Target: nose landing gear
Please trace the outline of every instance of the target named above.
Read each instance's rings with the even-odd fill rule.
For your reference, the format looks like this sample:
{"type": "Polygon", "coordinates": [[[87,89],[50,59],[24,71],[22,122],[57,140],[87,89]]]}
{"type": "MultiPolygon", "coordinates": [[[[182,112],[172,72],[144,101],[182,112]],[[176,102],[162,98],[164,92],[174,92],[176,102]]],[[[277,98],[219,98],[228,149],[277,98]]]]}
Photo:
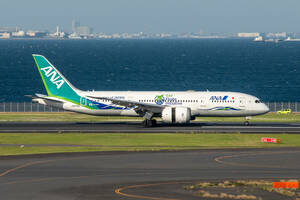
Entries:
{"type": "Polygon", "coordinates": [[[253,117],[250,116],[246,116],[245,119],[244,124],[245,126],[249,126],[250,124],[249,120],[253,117]]]}

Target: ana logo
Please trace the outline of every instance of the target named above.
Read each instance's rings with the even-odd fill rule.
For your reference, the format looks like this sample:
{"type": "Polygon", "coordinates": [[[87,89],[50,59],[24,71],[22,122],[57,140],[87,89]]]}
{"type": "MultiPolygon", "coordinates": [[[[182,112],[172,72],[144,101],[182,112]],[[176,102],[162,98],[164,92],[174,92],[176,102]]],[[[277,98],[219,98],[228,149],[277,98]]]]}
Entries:
{"type": "Polygon", "coordinates": [[[53,68],[54,67],[49,66],[47,67],[41,68],[42,72],[43,70],[45,74],[48,78],[49,77],[51,76],[50,81],[57,86],[57,89],[61,89],[60,88],[64,83],[65,82],[57,73],[53,68]]]}
{"type": "Polygon", "coordinates": [[[157,95],[155,98],[155,103],[159,105],[162,105],[165,101],[165,97],[162,95],[157,95]]]}
{"type": "Polygon", "coordinates": [[[209,100],[216,101],[226,101],[228,97],[229,96],[211,96],[209,100]]]}

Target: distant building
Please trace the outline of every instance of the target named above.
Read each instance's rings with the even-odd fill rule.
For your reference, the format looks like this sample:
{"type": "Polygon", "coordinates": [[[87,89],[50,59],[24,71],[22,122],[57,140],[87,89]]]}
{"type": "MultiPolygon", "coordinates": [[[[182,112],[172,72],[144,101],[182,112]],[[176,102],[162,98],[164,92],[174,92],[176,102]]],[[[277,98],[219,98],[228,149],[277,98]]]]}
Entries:
{"type": "Polygon", "coordinates": [[[79,22],[75,20],[73,20],[72,23],[72,32],[76,32],[77,27],[81,26],[80,25],[80,22],[79,22]]]}
{"type": "Polygon", "coordinates": [[[19,27],[0,27],[0,32],[4,33],[5,32],[11,33],[12,32],[16,31],[18,28],[19,27]]]}
{"type": "Polygon", "coordinates": [[[286,38],[287,37],[287,33],[285,32],[281,32],[283,33],[269,33],[268,32],[267,37],[274,38],[286,38]]]}
{"type": "Polygon", "coordinates": [[[263,37],[261,36],[257,36],[259,37],[255,37],[253,41],[259,42],[263,41],[263,37]]]}
{"type": "Polygon", "coordinates": [[[34,31],[30,30],[26,32],[26,35],[30,37],[43,37],[47,35],[47,32],[41,31],[34,31]]]}
{"type": "Polygon", "coordinates": [[[101,33],[99,33],[98,36],[98,38],[104,39],[108,39],[112,38],[112,36],[107,34],[101,33]]]}
{"type": "Polygon", "coordinates": [[[90,28],[87,26],[80,26],[76,28],[76,33],[81,36],[89,36],[92,32],[91,28],[90,28]]]}
{"type": "Polygon", "coordinates": [[[172,37],[172,35],[168,33],[161,33],[160,36],[162,38],[167,38],[172,37]]]}
{"type": "Polygon", "coordinates": [[[117,33],[113,33],[115,34],[112,34],[112,38],[121,38],[121,35],[117,33]]]}
{"type": "Polygon", "coordinates": [[[67,37],[66,36],[65,32],[63,32],[59,30],[59,26],[57,26],[56,31],[57,32],[49,34],[50,37],[61,38],[67,37]]]}
{"type": "Polygon", "coordinates": [[[15,37],[24,37],[25,36],[25,32],[21,30],[14,32],[12,32],[12,36],[15,37]]]}
{"type": "Polygon", "coordinates": [[[80,22],[73,20],[72,23],[72,29],[73,33],[75,33],[77,35],[81,36],[86,37],[91,35],[93,31],[90,27],[86,26],[80,26],[80,22]]]}
{"type": "Polygon", "coordinates": [[[75,33],[73,33],[69,35],[68,38],[71,39],[81,39],[81,37],[75,33]]]}
{"type": "Polygon", "coordinates": [[[261,35],[257,32],[252,32],[254,33],[238,33],[237,36],[243,38],[254,38],[259,36],[261,35]]]}
{"type": "Polygon", "coordinates": [[[2,33],[0,33],[0,39],[9,39],[10,37],[10,33],[6,32],[2,33]]]}

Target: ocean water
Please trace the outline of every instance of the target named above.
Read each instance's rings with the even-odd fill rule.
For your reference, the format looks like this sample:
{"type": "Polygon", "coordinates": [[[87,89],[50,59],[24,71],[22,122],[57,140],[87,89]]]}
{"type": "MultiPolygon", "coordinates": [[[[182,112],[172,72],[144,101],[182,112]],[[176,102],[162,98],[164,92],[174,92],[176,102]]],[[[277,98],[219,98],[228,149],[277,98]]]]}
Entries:
{"type": "Polygon", "coordinates": [[[0,102],[14,101],[12,102],[31,101],[23,95],[38,93],[46,94],[45,90],[31,54],[41,54],[47,57],[64,75],[75,87],[83,90],[118,91],[122,90],[127,91],[145,91],[158,90],[179,91],[192,90],[203,91],[207,90],[214,91],[234,91],[248,93],[259,97],[264,101],[300,101],[300,42],[286,42],[272,43],[254,42],[250,40],[230,39],[186,40],[172,39],[158,40],[0,40],[0,102]]]}

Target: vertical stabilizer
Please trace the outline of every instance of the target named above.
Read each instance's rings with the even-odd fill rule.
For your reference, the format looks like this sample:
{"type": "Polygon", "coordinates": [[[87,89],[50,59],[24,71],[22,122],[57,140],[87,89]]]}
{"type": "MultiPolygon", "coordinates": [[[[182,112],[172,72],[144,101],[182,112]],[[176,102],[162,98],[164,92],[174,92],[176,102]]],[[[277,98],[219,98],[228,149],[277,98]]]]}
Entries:
{"type": "Polygon", "coordinates": [[[59,72],[45,57],[41,55],[33,54],[33,57],[36,63],[38,69],[42,78],[44,85],[49,96],[51,96],[78,103],[80,102],[80,97],[77,93],[78,89],[77,89],[59,72]]]}

